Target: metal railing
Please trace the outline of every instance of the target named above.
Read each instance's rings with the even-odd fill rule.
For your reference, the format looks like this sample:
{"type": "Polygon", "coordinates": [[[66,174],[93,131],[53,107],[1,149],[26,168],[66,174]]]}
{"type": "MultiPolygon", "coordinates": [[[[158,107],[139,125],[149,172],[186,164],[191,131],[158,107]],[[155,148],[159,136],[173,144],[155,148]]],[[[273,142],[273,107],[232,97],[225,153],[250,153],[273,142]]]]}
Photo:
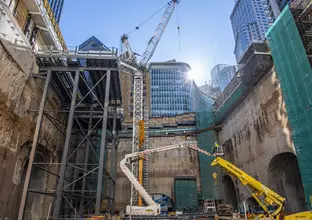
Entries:
{"type": "Polygon", "coordinates": [[[291,7],[294,8],[303,9],[307,8],[311,3],[312,5],[312,0],[292,0],[290,4],[291,7]]]}
{"type": "Polygon", "coordinates": [[[214,104],[214,106],[215,110],[219,109],[226,101],[232,94],[241,83],[241,76],[240,78],[239,73],[237,73],[237,75],[233,77],[231,81],[227,86],[225,89],[217,99],[214,104]]]}
{"type": "Polygon", "coordinates": [[[64,49],[59,49],[55,46],[40,46],[37,52],[38,55],[69,55],[76,56],[78,57],[79,55],[88,56],[117,56],[118,54],[118,49],[114,47],[111,48],[110,47],[108,51],[106,48],[93,50],[79,50],[79,47],[75,46],[71,46],[67,47],[64,49]]]}

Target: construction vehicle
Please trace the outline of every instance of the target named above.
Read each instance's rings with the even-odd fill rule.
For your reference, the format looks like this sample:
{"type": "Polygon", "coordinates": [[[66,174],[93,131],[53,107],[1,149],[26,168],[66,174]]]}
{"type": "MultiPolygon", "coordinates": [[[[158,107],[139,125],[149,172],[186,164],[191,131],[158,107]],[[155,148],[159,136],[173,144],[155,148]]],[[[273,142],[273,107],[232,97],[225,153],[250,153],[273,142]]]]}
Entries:
{"type": "Polygon", "coordinates": [[[212,156],[211,153],[197,147],[197,146],[189,144],[188,142],[184,142],[180,144],[166,146],[152,149],[149,149],[144,151],[126,154],[124,159],[121,160],[120,165],[121,169],[133,185],[143,198],[148,205],[147,207],[139,206],[127,206],[126,211],[126,215],[139,215],[148,216],[150,215],[155,216],[160,214],[161,206],[155,202],[139,182],[135,176],[125,164],[131,164],[133,160],[137,160],[141,158],[146,158],[149,154],[178,149],[191,149],[199,152],[204,154],[208,156],[212,156]]]}
{"type": "MultiPolygon", "coordinates": [[[[273,191],[234,165],[219,156],[212,161],[211,166],[219,166],[225,170],[231,175],[235,177],[250,191],[252,196],[262,208],[269,218],[274,219],[280,219],[280,214],[283,210],[286,199],[273,191]],[[271,206],[276,204],[277,208],[272,211],[268,209],[268,206],[271,206]]],[[[284,220],[303,219],[312,219],[312,211],[306,211],[308,212],[303,212],[290,215],[284,217],[284,220]]],[[[255,217],[259,219],[266,217],[262,214],[255,217]]]]}
{"type": "MultiPolygon", "coordinates": [[[[148,71],[147,65],[149,61],[153,55],[162,36],[170,20],[174,11],[175,7],[179,2],[178,0],[172,0],[169,2],[149,18],[139,25],[137,26],[127,34],[122,35],[121,40],[122,46],[121,55],[118,64],[120,71],[133,75],[133,126],[132,149],[132,153],[138,152],[143,149],[144,136],[140,135],[145,132],[141,129],[144,124],[143,115],[143,110],[148,111],[148,109],[145,109],[143,93],[144,87],[143,85],[145,76],[148,71]],[[161,19],[161,20],[149,41],[145,51],[141,58],[139,62],[137,58],[137,54],[133,52],[129,43],[129,34],[139,29],[143,25],[152,17],[164,8],[165,8],[165,11],[161,19]]],[[[139,159],[131,164],[134,175],[139,178],[139,181],[142,185],[143,181],[143,161],[140,157],[139,159]]],[[[131,189],[131,193],[130,204],[138,205],[140,206],[143,204],[141,196],[137,194],[136,190],[132,187],[134,187],[132,184],[131,189]]],[[[149,123],[146,123],[147,128],[149,123]]],[[[178,29],[179,32],[179,26],[178,29]]]]}
{"type": "MultiPolygon", "coordinates": [[[[120,163],[121,169],[134,186],[136,190],[140,193],[148,205],[147,207],[137,206],[127,206],[126,211],[126,215],[153,215],[155,216],[160,214],[160,204],[157,204],[146,191],[126,165],[127,164],[131,164],[132,160],[136,160],[139,158],[144,158],[151,154],[166,151],[177,149],[190,149],[204,154],[208,156],[212,156],[216,157],[210,166],[219,166],[225,170],[231,175],[238,179],[242,184],[246,186],[251,193],[252,196],[258,203],[265,212],[266,216],[262,214],[255,217],[259,219],[267,217],[271,219],[279,219],[280,214],[284,207],[286,199],[273,191],[234,165],[222,158],[221,158],[223,150],[221,149],[216,150],[217,154],[212,154],[187,142],[184,142],[180,144],[166,146],[133,153],[125,155],[125,158],[120,163]],[[272,211],[267,208],[273,205],[277,205],[276,209],[272,211]]],[[[312,211],[308,211],[289,215],[284,217],[285,220],[306,219],[312,219],[312,211]]],[[[222,146],[218,147],[222,149],[222,146]]]]}
{"type": "Polygon", "coordinates": [[[283,210],[284,204],[286,200],[285,198],[279,195],[249,175],[238,168],[234,165],[224,159],[220,157],[216,157],[213,161],[211,165],[211,166],[215,166],[217,165],[221,167],[225,170],[231,175],[237,178],[242,184],[246,186],[249,191],[250,191],[252,196],[257,202],[269,217],[274,219],[278,219],[279,217],[280,212],[283,210]],[[268,208],[266,207],[269,205],[273,205],[273,204],[277,205],[277,210],[276,208],[274,212],[270,212],[268,208]]]}
{"type": "Polygon", "coordinates": [[[154,198],[154,201],[158,204],[160,204],[161,210],[161,215],[168,215],[168,204],[170,203],[171,199],[169,196],[163,195],[161,198],[157,199],[154,198]],[[166,209],[165,211],[163,210],[166,209]]]}

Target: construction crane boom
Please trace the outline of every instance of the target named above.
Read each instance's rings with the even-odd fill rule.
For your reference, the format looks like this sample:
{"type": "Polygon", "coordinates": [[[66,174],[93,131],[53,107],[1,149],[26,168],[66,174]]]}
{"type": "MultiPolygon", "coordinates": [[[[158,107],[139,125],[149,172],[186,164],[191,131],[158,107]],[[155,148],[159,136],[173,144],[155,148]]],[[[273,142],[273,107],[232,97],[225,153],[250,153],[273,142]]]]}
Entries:
{"type": "Polygon", "coordinates": [[[175,7],[179,2],[179,0],[170,0],[172,1],[168,2],[168,6],[165,10],[160,22],[154,32],[147,45],[145,52],[144,52],[140,61],[137,60],[136,55],[138,54],[133,53],[130,46],[129,41],[129,36],[125,34],[121,37],[121,39],[122,47],[120,60],[122,63],[125,62],[138,70],[146,69],[147,65],[147,64],[152,57],[170,20],[174,11],[175,7]]]}
{"type": "Polygon", "coordinates": [[[153,35],[149,41],[145,51],[142,59],[140,62],[140,66],[142,67],[146,67],[147,64],[153,55],[162,36],[165,30],[174,11],[175,7],[176,4],[180,2],[177,0],[173,0],[167,4],[169,5],[166,9],[164,14],[153,35]]]}

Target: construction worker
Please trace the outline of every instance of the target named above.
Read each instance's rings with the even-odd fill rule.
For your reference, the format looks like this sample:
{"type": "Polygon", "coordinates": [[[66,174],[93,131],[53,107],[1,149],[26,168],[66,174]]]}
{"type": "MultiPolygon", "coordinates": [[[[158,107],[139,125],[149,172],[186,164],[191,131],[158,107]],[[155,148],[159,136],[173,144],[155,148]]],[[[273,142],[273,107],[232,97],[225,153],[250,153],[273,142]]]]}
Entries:
{"type": "Polygon", "coordinates": [[[214,154],[218,152],[219,144],[216,142],[215,142],[212,148],[212,153],[214,154]]]}

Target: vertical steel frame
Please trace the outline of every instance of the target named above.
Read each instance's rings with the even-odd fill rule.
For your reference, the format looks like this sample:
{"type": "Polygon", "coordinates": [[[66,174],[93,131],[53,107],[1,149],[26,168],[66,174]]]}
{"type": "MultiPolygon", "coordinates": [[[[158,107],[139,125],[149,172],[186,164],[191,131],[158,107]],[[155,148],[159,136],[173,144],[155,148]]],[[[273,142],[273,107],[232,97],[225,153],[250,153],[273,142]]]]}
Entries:
{"type": "MultiPolygon", "coordinates": [[[[138,152],[139,150],[139,123],[143,118],[143,73],[139,71],[137,71],[134,75],[134,88],[133,109],[133,131],[132,148],[132,152],[138,152]]],[[[138,193],[136,189],[134,187],[132,183],[131,185],[131,189],[130,206],[137,205],[138,199],[138,193]]],[[[137,161],[132,163],[132,172],[134,176],[138,177],[138,163],[137,161]]]]}
{"type": "Polygon", "coordinates": [[[23,218],[26,203],[30,181],[32,171],[32,167],[34,162],[36,151],[38,144],[42,122],[43,117],[44,113],[44,109],[48,92],[49,86],[51,79],[51,71],[48,71],[46,77],[45,83],[41,100],[38,115],[35,131],[34,137],[33,138],[32,147],[30,153],[28,165],[27,169],[26,174],[23,190],[21,201],[19,209],[18,220],[22,220],[23,218]]]}
{"type": "Polygon", "coordinates": [[[53,218],[56,219],[59,217],[60,208],[61,204],[63,190],[62,190],[64,183],[66,166],[67,164],[67,159],[72,131],[73,124],[74,120],[74,112],[76,104],[77,94],[79,84],[79,80],[80,76],[78,71],[76,71],[75,74],[74,86],[72,94],[70,110],[68,118],[66,133],[66,137],[63,152],[61,165],[59,173],[60,179],[59,177],[57,188],[57,196],[53,211],[53,218]]]}
{"type": "MultiPolygon", "coordinates": [[[[86,175],[88,167],[89,153],[91,143],[89,137],[86,144],[84,163],[84,168],[83,166],[84,171],[83,174],[86,175]]],[[[86,186],[86,182],[87,180],[85,176],[82,180],[82,197],[80,201],[80,205],[79,212],[81,216],[83,216],[84,210],[84,198],[86,186]]],[[[90,113],[88,128],[88,134],[91,132],[93,119],[93,114],[92,109],[93,111],[93,106],[91,106],[90,109],[91,112],[90,113]]]]}
{"type": "Polygon", "coordinates": [[[96,214],[100,214],[100,209],[102,196],[103,182],[103,176],[104,160],[105,148],[107,143],[106,142],[106,134],[107,122],[109,98],[110,84],[111,75],[111,71],[109,70],[108,70],[106,75],[106,79],[105,98],[104,103],[103,120],[101,137],[100,156],[98,172],[97,185],[96,199],[95,210],[96,214]]]}
{"type": "Polygon", "coordinates": [[[114,110],[113,125],[112,133],[113,137],[111,148],[110,172],[112,176],[112,178],[110,184],[110,196],[109,205],[108,207],[110,211],[111,215],[113,215],[115,211],[114,207],[115,203],[116,182],[116,177],[117,159],[117,144],[118,146],[117,137],[118,139],[116,127],[117,112],[117,108],[115,106],[114,110]]]}
{"type": "MultiPolygon", "coordinates": [[[[117,112],[117,106],[122,103],[113,100],[114,107],[110,107],[110,98],[112,90],[111,85],[115,85],[116,81],[112,82],[112,74],[119,74],[117,68],[102,67],[86,67],[72,66],[74,67],[49,65],[39,68],[41,72],[34,77],[45,79],[44,87],[39,109],[30,111],[38,113],[38,117],[28,164],[27,170],[21,202],[19,209],[18,220],[22,220],[24,214],[28,193],[38,193],[55,198],[54,203],[51,208],[52,219],[79,217],[83,217],[87,210],[98,213],[102,212],[101,207],[102,200],[107,199],[109,203],[107,210],[114,212],[116,170],[117,164],[116,165],[117,156],[116,152],[118,141],[116,121],[121,117],[117,112]],[[62,153],[61,161],[43,163],[35,162],[35,157],[44,117],[53,124],[64,138],[63,148],[60,149],[62,153]],[[45,109],[49,89],[51,85],[57,90],[53,81],[55,76],[66,77],[72,81],[72,86],[67,88],[67,92],[70,96],[67,103],[62,103],[62,108],[57,110],[45,109]],[[56,189],[29,189],[31,178],[31,174],[33,166],[43,170],[58,178],[56,189]],[[107,146],[110,141],[112,145],[110,171],[107,170],[104,157],[107,152],[107,146]],[[52,112],[63,113],[67,118],[67,124],[49,114],[52,112]],[[90,74],[97,74],[93,79],[92,83],[89,82],[84,74],[85,69],[90,74]],[[59,173],[52,172],[46,165],[59,167],[59,173]],[[61,213],[64,207],[69,209],[65,212],[67,216],[61,213]],[[84,154],[83,157],[78,158],[78,152],[84,154]],[[109,185],[103,185],[106,180],[109,185]],[[111,73],[111,68],[115,71],[111,73]],[[106,190],[108,186],[111,190],[106,190]],[[96,150],[99,146],[99,152],[96,150]]],[[[56,58],[51,55],[51,59],[58,59],[56,58]]]]}

